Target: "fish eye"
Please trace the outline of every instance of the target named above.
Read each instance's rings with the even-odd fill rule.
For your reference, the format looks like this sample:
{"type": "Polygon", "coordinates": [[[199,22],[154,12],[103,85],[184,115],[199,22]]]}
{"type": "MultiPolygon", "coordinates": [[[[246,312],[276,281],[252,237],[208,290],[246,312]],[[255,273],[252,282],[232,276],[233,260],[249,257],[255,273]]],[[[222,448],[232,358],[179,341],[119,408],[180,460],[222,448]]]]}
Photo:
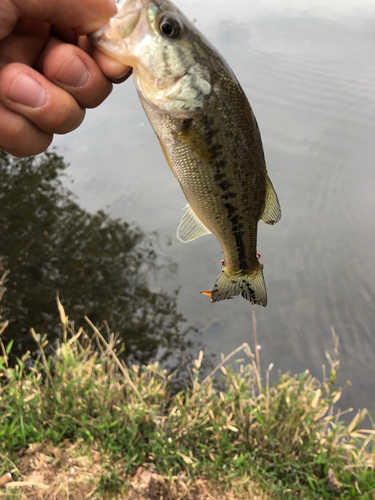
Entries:
{"type": "Polygon", "coordinates": [[[159,24],[159,29],[163,36],[167,38],[177,39],[180,35],[182,31],[181,25],[177,19],[169,15],[168,15],[161,17],[159,24]]]}

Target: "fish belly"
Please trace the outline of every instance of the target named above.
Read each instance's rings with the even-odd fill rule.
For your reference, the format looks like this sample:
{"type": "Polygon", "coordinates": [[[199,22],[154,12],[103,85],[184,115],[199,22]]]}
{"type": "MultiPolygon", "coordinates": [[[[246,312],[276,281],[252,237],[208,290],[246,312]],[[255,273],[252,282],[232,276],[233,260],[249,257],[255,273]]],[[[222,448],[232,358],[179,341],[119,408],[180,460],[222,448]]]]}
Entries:
{"type": "Polygon", "coordinates": [[[240,293],[251,302],[265,305],[267,301],[261,265],[257,256],[257,227],[265,205],[267,174],[260,135],[255,118],[247,101],[240,105],[237,101],[234,110],[230,102],[213,97],[203,113],[192,119],[180,119],[159,111],[140,96],[143,106],[157,136],[172,172],[178,180],[191,209],[202,224],[216,236],[224,252],[224,267],[210,295],[213,301],[222,300],[240,293]],[[254,281],[248,286],[236,279],[245,275],[247,282],[254,281]],[[257,300],[253,287],[262,289],[257,300]],[[225,292],[219,293],[215,290],[225,287],[225,292]]]}

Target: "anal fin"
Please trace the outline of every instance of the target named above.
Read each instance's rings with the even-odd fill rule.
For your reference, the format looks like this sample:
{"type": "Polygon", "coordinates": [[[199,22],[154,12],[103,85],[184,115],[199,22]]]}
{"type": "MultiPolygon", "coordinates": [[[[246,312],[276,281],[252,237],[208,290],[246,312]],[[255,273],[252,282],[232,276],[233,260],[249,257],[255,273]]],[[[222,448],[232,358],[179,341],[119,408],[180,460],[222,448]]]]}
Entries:
{"type": "Polygon", "coordinates": [[[180,222],[179,226],[177,230],[177,236],[180,241],[185,243],[193,240],[207,234],[212,234],[197,217],[189,206],[187,204],[187,210],[183,216],[180,222]]]}

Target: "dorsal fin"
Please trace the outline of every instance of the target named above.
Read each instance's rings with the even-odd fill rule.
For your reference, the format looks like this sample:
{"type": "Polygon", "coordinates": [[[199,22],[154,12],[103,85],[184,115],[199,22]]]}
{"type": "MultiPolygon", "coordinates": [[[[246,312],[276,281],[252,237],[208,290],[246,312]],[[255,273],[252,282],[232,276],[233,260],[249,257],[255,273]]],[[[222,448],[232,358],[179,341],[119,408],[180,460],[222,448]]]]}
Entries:
{"type": "Polygon", "coordinates": [[[193,240],[201,236],[211,233],[202,223],[197,217],[189,206],[187,204],[187,210],[183,216],[180,222],[179,226],[177,230],[177,236],[180,241],[185,243],[193,240]]]}
{"type": "Polygon", "coordinates": [[[267,174],[266,194],[266,198],[265,207],[261,217],[261,220],[266,223],[272,225],[276,224],[281,218],[281,210],[278,198],[271,181],[267,174]]]}

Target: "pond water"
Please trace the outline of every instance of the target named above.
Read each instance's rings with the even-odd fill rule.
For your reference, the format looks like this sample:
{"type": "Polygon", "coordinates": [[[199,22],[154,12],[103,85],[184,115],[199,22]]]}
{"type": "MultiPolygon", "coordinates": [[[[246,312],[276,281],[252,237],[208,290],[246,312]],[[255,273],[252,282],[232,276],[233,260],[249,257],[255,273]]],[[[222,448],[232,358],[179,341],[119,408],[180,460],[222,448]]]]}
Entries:
{"type": "Polygon", "coordinates": [[[213,304],[198,292],[212,287],[220,270],[220,247],[214,236],[206,236],[188,244],[177,241],[176,233],[185,199],[163,156],[156,138],[144,114],[131,80],[119,85],[100,108],[88,112],[84,124],[72,134],[55,138],[56,149],[70,164],[66,184],[77,194],[80,205],[92,212],[101,209],[126,221],[134,221],[146,232],[157,231],[163,252],[179,265],[176,273],[162,272],[154,285],[170,292],[179,287],[178,309],[201,334],[199,338],[207,352],[227,354],[245,341],[253,347],[252,308],[256,312],[262,371],[273,361],[275,376],[278,369],[296,373],[307,369],[321,378],[326,349],[332,349],[331,326],[340,337],[341,383],[351,380],[340,403],[341,407],[368,408],[375,414],[375,143],[375,32],[373,28],[375,5],[373,1],[276,0],[238,0],[231,4],[222,0],[179,0],[178,5],[224,56],[236,74],[250,101],[260,126],[269,173],[281,203],[284,218],[274,227],[259,223],[258,249],[262,256],[269,301],[267,308],[253,307],[241,298],[213,304]]]}

